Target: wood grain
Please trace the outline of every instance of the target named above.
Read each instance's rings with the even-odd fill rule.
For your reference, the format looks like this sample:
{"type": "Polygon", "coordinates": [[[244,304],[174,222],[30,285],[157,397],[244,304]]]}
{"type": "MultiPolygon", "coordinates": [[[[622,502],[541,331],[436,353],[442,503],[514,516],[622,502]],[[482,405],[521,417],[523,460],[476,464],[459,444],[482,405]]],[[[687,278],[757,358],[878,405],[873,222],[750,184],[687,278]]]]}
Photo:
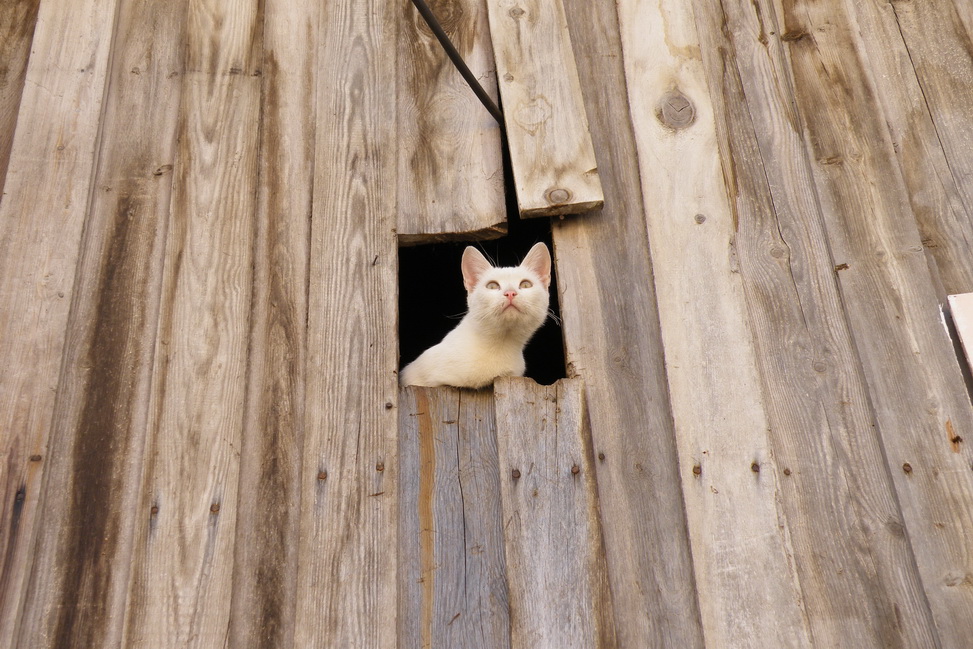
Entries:
{"type": "MultiPolygon", "coordinates": [[[[500,127],[474,95],[412,3],[400,3],[398,111],[398,235],[402,244],[458,239],[494,238],[507,233],[500,127]]],[[[462,0],[447,2],[441,1],[428,3],[468,66],[495,101],[497,96],[496,79],[487,14],[487,3],[483,0],[462,0]]]]}
{"type": "Polygon", "coordinates": [[[903,513],[903,519],[942,646],[961,646],[973,634],[972,621],[960,612],[973,608],[973,590],[957,587],[973,570],[968,540],[973,537],[973,453],[963,445],[953,445],[952,438],[973,429],[973,410],[951,339],[943,325],[939,299],[892,146],[875,87],[886,82],[869,69],[852,3],[836,2],[826,6],[795,0],[777,4],[794,80],[797,103],[804,116],[808,146],[831,249],[838,268],[838,286],[864,370],[887,458],[903,513]]]}
{"type": "Polygon", "coordinates": [[[150,382],[172,182],[180,83],[171,73],[181,69],[182,50],[178,46],[185,13],[176,3],[154,0],[125,3],[119,10],[103,122],[103,136],[77,276],[74,301],[67,329],[65,356],[51,438],[52,453],[46,459],[46,476],[39,507],[45,514],[36,539],[37,550],[16,645],[34,647],[119,646],[125,614],[129,569],[138,511],[150,382]]]}
{"type": "Polygon", "coordinates": [[[3,189],[16,126],[30,51],[40,0],[11,0],[0,5],[0,77],[0,204],[3,200],[3,189]]]}
{"type": "Polygon", "coordinates": [[[631,126],[615,1],[568,0],[566,7],[574,44],[588,55],[578,59],[580,77],[585,87],[599,87],[598,93],[585,93],[586,107],[605,185],[606,208],[581,217],[554,222],[553,235],[568,375],[584,378],[595,454],[605,547],[616,617],[618,646],[639,649],[646,647],[703,647],[703,638],[678,469],[678,462],[661,345],[657,307],[643,211],[637,155],[631,126]]]}
{"type": "Polygon", "coordinates": [[[138,527],[123,644],[133,647],[181,646],[208,647],[224,644],[229,622],[242,431],[244,423],[251,300],[260,89],[259,75],[261,19],[257,2],[225,3],[193,0],[187,4],[185,66],[178,118],[178,146],[173,164],[174,182],[167,239],[146,448],[147,460],[137,516],[138,527]]]}
{"type": "Polygon", "coordinates": [[[612,605],[605,565],[592,449],[582,380],[566,378],[551,386],[541,386],[525,378],[502,378],[495,385],[503,528],[511,614],[511,646],[515,649],[554,648],[612,648],[617,646],[612,605]]]}
{"type": "Polygon", "coordinates": [[[390,649],[396,646],[397,415],[394,409],[398,400],[396,339],[397,269],[396,213],[397,155],[392,143],[397,141],[395,106],[397,65],[394,55],[400,11],[389,3],[371,0],[353,3],[327,3],[322,12],[317,43],[317,120],[309,285],[307,393],[301,486],[302,492],[295,646],[358,647],[365,649],[390,649]]]}
{"type": "Polygon", "coordinates": [[[491,391],[463,391],[450,388],[408,388],[404,388],[400,396],[400,456],[398,635],[399,646],[406,648],[436,647],[499,648],[510,647],[510,629],[500,505],[500,476],[497,456],[494,399],[491,391]]]}
{"type": "Polygon", "coordinates": [[[654,269],[684,495],[706,641],[717,646],[812,646],[796,573],[787,522],[779,508],[780,472],[770,445],[768,415],[762,399],[756,352],[735,256],[736,215],[731,206],[718,152],[713,109],[699,56],[699,44],[692,9],[684,3],[664,1],[658,5],[620,1],[619,16],[632,117],[639,155],[646,220],[654,269]],[[678,125],[658,107],[677,98],[691,106],[695,119],[678,125]]]}
{"type": "Polygon", "coordinates": [[[318,3],[288,2],[265,3],[262,30],[260,152],[256,204],[256,229],[246,410],[240,458],[240,481],[228,647],[292,647],[295,632],[302,459],[304,432],[307,296],[315,125],[315,50],[307,45],[316,41],[319,19],[318,3]]]}
{"type": "Polygon", "coordinates": [[[735,248],[755,343],[770,424],[772,450],[778,466],[784,468],[779,499],[788,523],[803,600],[815,646],[936,646],[936,637],[883,453],[860,364],[845,318],[810,167],[806,159],[800,119],[793,105],[793,84],[785,63],[784,45],[772,6],[695,3],[704,66],[713,99],[724,173],[733,190],[731,206],[738,215],[735,248]]]}
{"type": "Polygon", "coordinates": [[[529,217],[586,212],[603,206],[604,197],[588,126],[583,97],[562,0],[501,0],[488,3],[490,29],[492,35],[515,189],[521,217],[529,217]]]}
{"type": "Polygon", "coordinates": [[[0,209],[0,351],[0,461],[0,643],[15,642],[25,583],[32,562],[34,529],[39,520],[37,507],[49,441],[82,231],[89,205],[116,7],[115,0],[83,0],[74,4],[46,3],[40,6],[20,106],[17,130],[12,145],[0,209]]]}
{"type": "Polygon", "coordinates": [[[961,342],[969,367],[973,372],[973,292],[964,294],[949,296],[949,304],[951,316],[961,342]]]}

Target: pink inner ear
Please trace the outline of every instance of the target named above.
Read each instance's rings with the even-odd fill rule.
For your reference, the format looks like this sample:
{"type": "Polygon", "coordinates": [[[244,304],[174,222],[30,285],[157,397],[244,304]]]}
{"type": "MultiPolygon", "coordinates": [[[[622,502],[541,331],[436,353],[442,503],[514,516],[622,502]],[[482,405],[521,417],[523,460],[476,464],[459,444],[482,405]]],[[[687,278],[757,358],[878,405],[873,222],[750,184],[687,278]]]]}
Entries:
{"type": "Polygon", "coordinates": [[[490,263],[475,247],[469,246],[464,251],[462,258],[461,267],[464,281],[464,285],[468,293],[473,291],[483,273],[492,268],[490,263]]]}
{"type": "Polygon", "coordinates": [[[521,265],[537,274],[541,280],[546,290],[550,285],[551,263],[551,259],[549,251],[547,247],[544,243],[537,243],[531,249],[523,261],[521,265]]]}

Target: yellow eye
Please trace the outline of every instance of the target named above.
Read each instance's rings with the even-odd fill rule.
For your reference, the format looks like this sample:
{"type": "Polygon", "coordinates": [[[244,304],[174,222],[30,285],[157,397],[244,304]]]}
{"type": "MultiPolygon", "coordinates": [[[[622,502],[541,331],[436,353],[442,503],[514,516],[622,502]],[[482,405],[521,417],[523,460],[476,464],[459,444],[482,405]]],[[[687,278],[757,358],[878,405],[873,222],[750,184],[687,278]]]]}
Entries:
{"type": "Polygon", "coordinates": [[[494,290],[498,290],[500,287],[499,283],[495,281],[491,281],[486,284],[486,288],[494,290]]]}
{"type": "Polygon", "coordinates": [[[523,280],[520,284],[520,288],[523,289],[531,288],[532,286],[532,282],[528,280],[523,280]]]}

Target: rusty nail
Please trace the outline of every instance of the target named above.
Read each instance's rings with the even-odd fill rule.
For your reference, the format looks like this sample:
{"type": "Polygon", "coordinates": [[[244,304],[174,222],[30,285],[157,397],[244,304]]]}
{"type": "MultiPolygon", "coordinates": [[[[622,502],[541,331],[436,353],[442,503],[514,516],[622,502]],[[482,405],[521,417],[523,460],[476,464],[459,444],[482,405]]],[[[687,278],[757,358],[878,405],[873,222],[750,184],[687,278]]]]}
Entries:
{"type": "Polygon", "coordinates": [[[605,455],[602,451],[598,454],[598,458],[600,461],[604,461],[605,459],[605,455]]]}
{"type": "Polygon", "coordinates": [[[580,467],[576,464],[572,466],[571,473],[575,475],[576,475],[580,473],[580,467]]]}
{"type": "Polygon", "coordinates": [[[210,511],[215,514],[219,512],[220,508],[220,504],[218,503],[213,503],[211,506],[210,511]]]}
{"type": "Polygon", "coordinates": [[[908,463],[904,463],[902,468],[905,473],[910,473],[912,472],[912,468],[910,464],[908,463]]]}
{"type": "Polygon", "coordinates": [[[154,516],[155,515],[157,515],[159,511],[159,507],[154,505],[153,505],[150,510],[150,514],[154,516]]]}
{"type": "Polygon", "coordinates": [[[318,472],[317,478],[319,481],[323,481],[327,479],[328,475],[327,471],[322,470],[318,472]]]}
{"type": "Polygon", "coordinates": [[[382,472],[386,469],[385,468],[384,462],[378,462],[376,465],[376,469],[378,472],[382,472]]]}
{"type": "Polygon", "coordinates": [[[783,471],[783,472],[785,476],[789,476],[791,475],[791,471],[789,468],[785,468],[783,471]]]}
{"type": "Polygon", "coordinates": [[[392,409],[394,406],[392,402],[386,402],[385,404],[385,408],[388,409],[392,409]]]}
{"type": "Polygon", "coordinates": [[[758,473],[760,469],[759,463],[755,462],[754,461],[751,465],[751,471],[758,473]]]}
{"type": "Polygon", "coordinates": [[[702,470],[700,465],[695,465],[692,470],[694,474],[698,476],[702,474],[702,470]]]}
{"type": "Polygon", "coordinates": [[[31,462],[37,462],[41,461],[42,457],[42,456],[38,454],[35,454],[30,456],[30,458],[29,458],[31,462]]]}
{"type": "Polygon", "coordinates": [[[521,472],[517,469],[513,469],[511,473],[513,479],[516,480],[520,478],[521,476],[521,472]]]}

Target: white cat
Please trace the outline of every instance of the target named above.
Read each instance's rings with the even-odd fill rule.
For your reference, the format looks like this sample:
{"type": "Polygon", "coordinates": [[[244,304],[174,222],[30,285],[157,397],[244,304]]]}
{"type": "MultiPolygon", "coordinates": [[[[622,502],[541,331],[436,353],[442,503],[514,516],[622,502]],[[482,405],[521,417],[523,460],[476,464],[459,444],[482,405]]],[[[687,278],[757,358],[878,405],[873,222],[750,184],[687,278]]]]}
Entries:
{"type": "Polygon", "coordinates": [[[461,321],[440,343],[429,348],[401,371],[402,385],[433,386],[444,385],[469,388],[481,388],[490,385],[500,376],[523,376],[525,369],[523,350],[527,342],[547,318],[551,267],[551,258],[546,244],[536,243],[518,267],[495,267],[474,247],[467,247],[463,254],[461,266],[467,297],[468,311],[461,321]]]}

